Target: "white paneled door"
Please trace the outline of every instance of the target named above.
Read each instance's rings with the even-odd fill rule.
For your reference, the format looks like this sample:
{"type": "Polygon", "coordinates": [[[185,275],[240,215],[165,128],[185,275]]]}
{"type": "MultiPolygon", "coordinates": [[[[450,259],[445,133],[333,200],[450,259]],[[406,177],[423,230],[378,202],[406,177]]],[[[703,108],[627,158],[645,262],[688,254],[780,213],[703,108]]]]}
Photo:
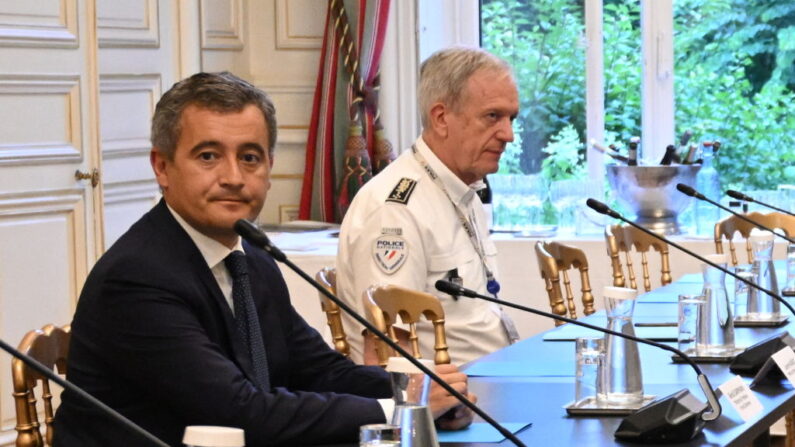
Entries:
{"type": "MultiPolygon", "coordinates": [[[[27,331],[51,323],[62,325],[70,321],[80,288],[90,267],[102,249],[101,184],[91,179],[95,172],[101,174],[98,158],[96,39],[94,27],[94,3],[88,0],[43,0],[19,1],[1,0],[0,5],[0,337],[15,346],[27,331]],[[79,172],[85,179],[75,178],[79,172]]],[[[0,356],[0,417],[2,445],[12,439],[15,421],[10,378],[10,358],[3,352],[0,356]]]]}
{"type": "MultiPolygon", "coordinates": [[[[15,346],[27,331],[51,323],[61,325],[70,323],[83,282],[98,256],[153,204],[158,191],[148,162],[150,118],[159,97],[186,71],[196,71],[200,63],[186,63],[186,55],[198,55],[198,2],[170,0],[0,0],[0,338],[15,346]],[[196,46],[179,50],[180,40],[196,46]],[[177,8],[184,12],[181,23],[177,8]]],[[[0,446],[13,445],[15,418],[8,356],[0,352],[0,446]]]]}
{"type": "Polygon", "coordinates": [[[180,78],[179,53],[180,26],[177,1],[161,0],[97,0],[97,23],[99,43],[99,63],[101,127],[100,131],[103,172],[105,246],[109,247],[134,222],[154,204],[158,190],[149,162],[150,138],[150,121],[157,99],[180,78]]]}

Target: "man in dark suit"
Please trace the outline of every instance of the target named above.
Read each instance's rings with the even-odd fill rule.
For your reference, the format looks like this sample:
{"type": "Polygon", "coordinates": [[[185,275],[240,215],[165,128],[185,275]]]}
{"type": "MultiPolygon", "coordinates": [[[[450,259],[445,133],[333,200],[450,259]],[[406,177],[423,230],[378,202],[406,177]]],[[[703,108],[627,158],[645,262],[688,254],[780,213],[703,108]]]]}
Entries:
{"type": "MultiPolygon", "coordinates": [[[[358,366],[331,350],[316,332],[293,310],[281,272],[269,257],[242,242],[232,228],[238,218],[254,219],[260,212],[268,190],[276,135],[275,109],[266,94],[233,75],[200,73],[176,84],[160,99],[153,118],[151,162],[164,199],[130,228],[97,263],[84,286],[73,321],[67,378],[171,445],[181,445],[181,436],[186,425],[220,425],[244,428],[248,446],[330,443],[355,439],[359,425],[386,421],[389,411],[390,386],[387,375],[378,368],[358,366]]],[[[146,446],[146,442],[110,420],[67,391],[56,416],[55,446],[146,446]]],[[[455,408],[455,418],[439,422],[453,428],[467,425],[473,416],[438,386],[432,389],[431,409],[435,417],[455,408]]],[[[466,376],[450,365],[436,369],[457,390],[467,393],[466,376]]]]}

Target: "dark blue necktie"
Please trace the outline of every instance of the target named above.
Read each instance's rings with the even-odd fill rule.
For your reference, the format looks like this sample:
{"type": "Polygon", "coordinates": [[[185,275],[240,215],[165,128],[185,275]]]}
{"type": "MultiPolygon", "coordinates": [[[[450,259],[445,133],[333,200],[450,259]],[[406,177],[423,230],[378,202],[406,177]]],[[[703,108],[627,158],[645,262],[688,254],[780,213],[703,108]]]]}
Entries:
{"type": "Polygon", "coordinates": [[[244,340],[254,368],[254,380],[257,386],[263,391],[270,391],[269,377],[266,354],[256,308],[252,297],[248,275],[246,258],[245,254],[239,251],[234,251],[223,260],[233,280],[232,295],[237,330],[244,340]]]}

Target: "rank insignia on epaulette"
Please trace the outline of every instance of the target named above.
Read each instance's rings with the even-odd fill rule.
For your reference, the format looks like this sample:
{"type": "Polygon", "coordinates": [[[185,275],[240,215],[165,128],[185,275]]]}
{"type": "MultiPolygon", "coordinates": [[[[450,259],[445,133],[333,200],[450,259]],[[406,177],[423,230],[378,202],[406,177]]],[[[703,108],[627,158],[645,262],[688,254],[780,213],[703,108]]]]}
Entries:
{"type": "Polygon", "coordinates": [[[395,202],[405,204],[407,204],[412,193],[418,181],[408,178],[401,178],[401,179],[392,191],[386,200],[388,202],[395,202]]]}

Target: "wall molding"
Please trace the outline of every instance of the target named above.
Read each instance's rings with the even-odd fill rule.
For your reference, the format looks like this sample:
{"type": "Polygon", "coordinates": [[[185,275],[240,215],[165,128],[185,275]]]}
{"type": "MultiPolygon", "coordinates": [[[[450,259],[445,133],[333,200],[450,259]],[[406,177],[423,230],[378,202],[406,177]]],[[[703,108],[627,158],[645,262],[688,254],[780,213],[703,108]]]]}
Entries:
{"type": "Polygon", "coordinates": [[[148,180],[140,180],[111,183],[107,183],[103,185],[104,199],[105,206],[123,203],[147,201],[153,202],[159,191],[159,187],[154,179],[148,180]]]}
{"type": "Polygon", "coordinates": [[[0,164],[15,164],[53,162],[79,162],[82,158],[82,147],[80,101],[80,75],[50,75],[32,74],[10,75],[0,74],[0,104],[3,95],[61,95],[65,97],[66,109],[64,116],[66,136],[60,141],[10,143],[0,143],[0,164]]]}
{"type": "Polygon", "coordinates": [[[232,51],[238,51],[244,49],[243,28],[243,6],[241,0],[229,0],[226,2],[214,2],[210,3],[208,0],[202,0],[201,7],[202,49],[208,49],[232,51]],[[211,14],[217,17],[217,8],[221,6],[227,6],[229,22],[221,26],[211,23],[209,17],[211,14]],[[211,5],[216,8],[212,10],[211,5]]]}
{"type": "MultiPolygon", "coordinates": [[[[130,74],[123,74],[101,75],[100,80],[100,94],[117,93],[136,93],[149,95],[149,116],[153,114],[156,103],[161,95],[161,75],[157,73],[140,75],[130,74]]],[[[151,151],[150,135],[148,134],[124,138],[115,138],[102,136],[102,159],[111,159],[142,155],[147,155],[151,151]]],[[[145,128],[149,130],[149,118],[142,115],[139,119],[146,119],[147,122],[145,128]]]]}
{"type": "Polygon", "coordinates": [[[50,213],[54,211],[74,211],[74,204],[84,201],[84,197],[86,193],[86,188],[71,188],[67,189],[60,189],[29,191],[18,193],[0,195],[0,216],[10,216],[43,214],[50,213]]]}
{"type": "MultiPolygon", "coordinates": [[[[141,17],[124,17],[108,15],[108,11],[100,7],[103,3],[98,3],[97,20],[97,29],[100,48],[125,47],[139,47],[156,48],[160,46],[158,0],[138,0],[143,2],[144,11],[141,17]]],[[[110,10],[112,5],[108,2],[107,6],[110,10]]]]}
{"type": "Polygon", "coordinates": [[[9,13],[0,13],[0,45],[5,46],[39,47],[58,48],[78,48],[77,9],[76,0],[61,0],[59,5],[54,7],[50,14],[43,12],[33,13],[35,12],[13,14],[9,13]]]}
{"type": "MultiPolygon", "coordinates": [[[[325,30],[321,25],[320,34],[316,35],[303,35],[291,29],[292,22],[290,18],[301,14],[296,11],[300,5],[294,0],[275,0],[276,48],[276,49],[299,50],[318,50],[322,48],[323,39],[325,30]]],[[[317,2],[317,4],[326,4],[326,2],[317,2]]],[[[303,6],[309,2],[304,2],[303,6]]],[[[325,26],[325,19],[323,23],[325,26]]]]}

